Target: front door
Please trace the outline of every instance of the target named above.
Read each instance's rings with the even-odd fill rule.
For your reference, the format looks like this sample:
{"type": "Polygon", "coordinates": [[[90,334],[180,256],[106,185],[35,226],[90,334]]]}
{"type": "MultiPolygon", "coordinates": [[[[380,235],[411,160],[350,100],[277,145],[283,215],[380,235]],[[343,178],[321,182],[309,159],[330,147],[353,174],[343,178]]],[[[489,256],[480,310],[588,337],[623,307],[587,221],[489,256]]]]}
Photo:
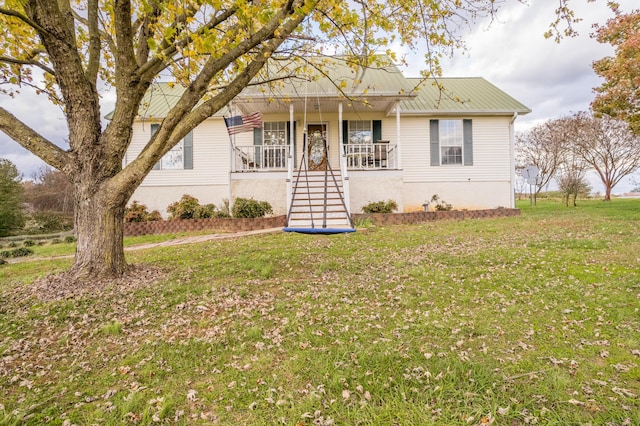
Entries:
{"type": "Polygon", "coordinates": [[[327,128],[326,124],[309,124],[307,128],[308,142],[308,170],[327,170],[327,145],[326,132],[327,128]]]}

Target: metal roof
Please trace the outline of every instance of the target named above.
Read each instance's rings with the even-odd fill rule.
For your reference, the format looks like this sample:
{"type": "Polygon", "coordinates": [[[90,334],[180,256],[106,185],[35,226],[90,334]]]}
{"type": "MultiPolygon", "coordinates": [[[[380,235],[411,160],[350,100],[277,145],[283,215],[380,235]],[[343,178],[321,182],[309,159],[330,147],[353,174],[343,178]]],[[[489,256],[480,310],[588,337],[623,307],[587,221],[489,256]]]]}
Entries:
{"type": "Polygon", "coordinates": [[[530,109],[483,78],[474,77],[472,78],[449,78],[429,79],[421,83],[421,79],[412,78],[406,79],[417,85],[416,92],[418,97],[402,101],[401,106],[402,113],[418,115],[469,114],[510,114],[517,113],[523,115],[531,112],[530,109]]]}
{"type": "MultiPolygon", "coordinates": [[[[336,111],[339,102],[345,104],[345,110],[358,111],[380,111],[390,115],[396,104],[400,103],[401,115],[475,115],[528,114],[531,110],[483,78],[442,78],[424,81],[416,78],[406,78],[394,64],[367,68],[351,66],[339,58],[318,65],[292,68],[267,66],[263,77],[271,82],[247,86],[234,100],[233,104],[244,114],[259,110],[265,114],[286,112],[292,103],[296,110],[306,109],[311,110],[320,108],[324,111],[336,111]],[[277,75],[294,75],[293,77],[278,80],[277,75]]],[[[138,117],[148,119],[161,119],[166,116],[185,90],[180,84],[164,83],[155,83],[147,91],[139,108],[138,117]]],[[[214,116],[229,115],[228,109],[224,108],[214,116]]]]}

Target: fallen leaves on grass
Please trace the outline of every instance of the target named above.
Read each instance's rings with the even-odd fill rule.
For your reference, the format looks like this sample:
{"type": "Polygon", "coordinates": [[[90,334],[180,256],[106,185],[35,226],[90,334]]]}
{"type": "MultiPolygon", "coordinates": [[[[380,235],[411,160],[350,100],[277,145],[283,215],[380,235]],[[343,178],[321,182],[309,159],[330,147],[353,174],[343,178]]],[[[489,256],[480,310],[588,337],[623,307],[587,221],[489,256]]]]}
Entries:
{"type": "Polygon", "coordinates": [[[99,297],[103,295],[120,295],[132,292],[137,289],[154,285],[166,277],[166,272],[159,268],[146,265],[136,265],[130,267],[126,274],[121,278],[83,279],[76,279],[69,273],[65,272],[47,276],[34,282],[25,288],[33,297],[46,302],[77,298],[89,295],[93,297],[99,297]]]}

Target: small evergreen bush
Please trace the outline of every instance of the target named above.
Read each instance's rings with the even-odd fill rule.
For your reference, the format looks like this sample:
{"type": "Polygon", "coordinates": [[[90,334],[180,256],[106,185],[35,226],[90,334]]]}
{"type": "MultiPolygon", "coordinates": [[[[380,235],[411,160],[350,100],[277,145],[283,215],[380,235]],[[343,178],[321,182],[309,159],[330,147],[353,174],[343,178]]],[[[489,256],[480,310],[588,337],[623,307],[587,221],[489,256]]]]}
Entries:
{"type": "Polygon", "coordinates": [[[23,246],[27,247],[31,247],[37,244],[32,240],[26,240],[23,242],[23,246]]]}
{"type": "Polygon", "coordinates": [[[76,237],[71,235],[69,235],[65,237],[64,240],[65,243],[71,243],[76,242],[76,237]]]}
{"type": "Polygon", "coordinates": [[[381,201],[376,202],[372,202],[364,206],[362,209],[363,212],[371,214],[374,213],[392,213],[398,209],[397,203],[393,200],[388,200],[387,202],[381,201]]]}
{"type": "Polygon", "coordinates": [[[256,218],[265,216],[273,213],[272,206],[267,201],[258,201],[253,199],[241,198],[236,198],[232,208],[233,217],[240,218],[256,218]]]}

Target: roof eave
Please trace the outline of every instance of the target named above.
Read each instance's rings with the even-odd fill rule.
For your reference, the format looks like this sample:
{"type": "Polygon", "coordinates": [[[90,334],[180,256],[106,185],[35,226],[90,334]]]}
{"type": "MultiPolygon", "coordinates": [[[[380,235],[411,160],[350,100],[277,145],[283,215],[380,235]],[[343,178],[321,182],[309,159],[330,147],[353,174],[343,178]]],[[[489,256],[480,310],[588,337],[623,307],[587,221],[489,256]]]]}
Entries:
{"type": "Polygon", "coordinates": [[[458,116],[462,115],[485,116],[495,115],[496,116],[512,116],[515,112],[519,115],[525,115],[533,111],[529,109],[522,109],[518,110],[510,109],[508,110],[401,110],[401,115],[408,116],[458,116]]]}

